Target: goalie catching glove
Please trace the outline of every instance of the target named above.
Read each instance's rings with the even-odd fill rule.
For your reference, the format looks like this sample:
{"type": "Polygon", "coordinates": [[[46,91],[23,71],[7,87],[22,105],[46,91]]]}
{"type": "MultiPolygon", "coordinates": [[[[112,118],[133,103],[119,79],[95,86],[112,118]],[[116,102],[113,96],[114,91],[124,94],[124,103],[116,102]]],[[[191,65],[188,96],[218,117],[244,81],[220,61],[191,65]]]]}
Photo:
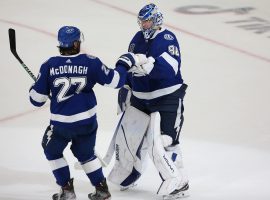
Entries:
{"type": "Polygon", "coordinates": [[[128,70],[134,66],[140,66],[148,62],[148,61],[147,57],[143,54],[126,53],[126,54],[121,55],[118,59],[116,65],[120,65],[125,66],[128,70]]]}
{"type": "MultiPolygon", "coordinates": [[[[152,70],[154,66],[155,59],[153,57],[149,57],[145,59],[148,60],[144,63],[140,65],[134,66],[128,71],[134,74],[134,76],[141,77],[139,76],[144,76],[148,74],[150,74],[150,73],[152,70]]],[[[135,54],[137,55],[141,55],[146,56],[143,54],[135,54]]]]}

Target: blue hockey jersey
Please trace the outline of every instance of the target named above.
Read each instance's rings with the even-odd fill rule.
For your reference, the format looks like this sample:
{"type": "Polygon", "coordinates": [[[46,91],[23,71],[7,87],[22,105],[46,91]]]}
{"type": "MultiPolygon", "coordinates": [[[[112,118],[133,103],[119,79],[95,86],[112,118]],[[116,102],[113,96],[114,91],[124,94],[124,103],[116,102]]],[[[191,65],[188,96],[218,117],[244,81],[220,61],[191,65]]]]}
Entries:
{"type": "Polygon", "coordinates": [[[101,62],[99,58],[85,54],[79,54],[72,56],[60,56],[52,57],[42,65],[36,82],[30,89],[30,100],[33,105],[37,106],[41,106],[45,103],[51,93],[51,102],[50,106],[51,114],[51,125],[66,126],[68,127],[89,124],[96,121],[96,107],[97,103],[93,88],[96,83],[106,86],[114,88],[122,87],[125,82],[127,72],[125,67],[120,65],[113,69],[108,68],[101,62]]]}
{"type": "Polygon", "coordinates": [[[181,62],[180,48],[177,40],[174,34],[170,31],[166,29],[162,28],[161,30],[157,30],[151,39],[147,41],[145,40],[141,31],[137,32],[131,41],[129,47],[129,52],[145,54],[148,57],[152,56],[155,60],[154,66],[152,70],[149,75],[143,76],[136,76],[136,74],[129,73],[127,83],[132,89],[132,94],[139,99],[146,101],[154,99],[170,94],[174,92],[180,88],[183,82],[180,70],[181,62]]]}

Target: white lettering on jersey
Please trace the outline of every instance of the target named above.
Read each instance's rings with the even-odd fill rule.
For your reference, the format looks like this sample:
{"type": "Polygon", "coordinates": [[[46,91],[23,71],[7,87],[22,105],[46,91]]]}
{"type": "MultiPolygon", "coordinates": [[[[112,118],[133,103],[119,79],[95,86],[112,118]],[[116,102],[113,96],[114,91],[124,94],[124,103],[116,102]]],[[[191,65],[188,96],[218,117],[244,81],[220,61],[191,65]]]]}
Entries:
{"type": "Polygon", "coordinates": [[[75,94],[67,95],[68,91],[72,85],[76,85],[77,86],[76,93],[79,94],[83,89],[86,86],[87,82],[87,78],[85,77],[72,77],[68,78],[66,77],[62,77],[60,78],[56,78],[53,83],[55,87],[57,87],[61,86],[61,88],[58,94],[57,95],[57,102],[61,102],[66,100],[73,96],[75,94]]]}
{"type": "Polygon", "coordinates": [[[87,74],[88,68],[89,67],[83,66],[79,66],[67,65],[63,65],[65,66],[53,67],[50,69],[50,76],[52,76],[62,74],[78,74],[83,75],[87,74]]]}
{"type": "Polygon", "coordinates": [[[174,56],[179,56],[180,55],[179,51],[177,47],[173,45],[169,45],[171,46],[168,46],[168,50],[171,55],[173,56],[176,55],[174,56]]]}

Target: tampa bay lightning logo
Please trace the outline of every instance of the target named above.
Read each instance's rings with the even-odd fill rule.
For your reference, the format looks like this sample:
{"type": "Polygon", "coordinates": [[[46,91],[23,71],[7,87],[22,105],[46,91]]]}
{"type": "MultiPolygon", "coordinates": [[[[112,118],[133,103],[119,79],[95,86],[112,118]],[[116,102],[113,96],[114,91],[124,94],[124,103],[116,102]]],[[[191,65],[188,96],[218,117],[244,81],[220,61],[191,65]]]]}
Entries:
{"type": "Polygon", "coordinates": [[[131,44],[130,45],[128,51],[130,52],[134,52],[135,44],[133,43],[131,44]]]}
{"type": "Polygon", "coordinates": [[[67,27],[69,28],[66,29],[66,33],[70,34],[74,32],[75,31],[74,28],[67,27]]]}
{"type": "Polygon", "coordinates": [[[164,37],[166,40],[173,40],[175,38],[173,36],[169,34],[165,34],[164,37]]]}

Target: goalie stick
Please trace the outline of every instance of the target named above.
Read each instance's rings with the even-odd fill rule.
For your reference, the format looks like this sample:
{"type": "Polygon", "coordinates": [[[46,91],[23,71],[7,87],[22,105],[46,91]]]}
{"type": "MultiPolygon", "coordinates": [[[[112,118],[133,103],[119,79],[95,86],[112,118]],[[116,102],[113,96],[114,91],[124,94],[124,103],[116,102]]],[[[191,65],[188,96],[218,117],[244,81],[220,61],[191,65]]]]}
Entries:
{"type": "Polygon", "coordinates": [[[116,136],[120,127],[123,117],[125,113],[125,111],[124,111],[121,116],[118,123],[113,135],[112,139],[111,140],[109,148],[108,147],[107,152],[103,159],[104,163],[105,162],[108,166],[110,162],[114,153],[115,149],[115,144],[116,136]]]}
{"type": "MultiPolygon", "coordinates": [[[[97,151],[94,152],[95,155],[101,163],[102,167],[107,167],[108,166],[106,162],[103,161],[103,160],[97,151]]],[[[82,168],[81,163],[79,162],[75,162],[74,164],[74,168],[77,170],[81,170],[82,168]]]]}
{"type": "MultiPolygon", "coordinates": [[[[95,150],[95,154],[98,159],[99,159],[103,167],[107,167],[109,164],[111,160],[115,150],[115,142],[116,136],[117,134],[121,123],[124,115],[125,113],[125,111],[124,111],[121,116],[118,123],[116,128],[115,130],[109,146],[107,150],[107,152],[103,159],[102,158],[95,150]]],[[[74,168],[78,170],[81,170],[82,168],[80,162],[75,162],[74,164],[74,168]]]]}

